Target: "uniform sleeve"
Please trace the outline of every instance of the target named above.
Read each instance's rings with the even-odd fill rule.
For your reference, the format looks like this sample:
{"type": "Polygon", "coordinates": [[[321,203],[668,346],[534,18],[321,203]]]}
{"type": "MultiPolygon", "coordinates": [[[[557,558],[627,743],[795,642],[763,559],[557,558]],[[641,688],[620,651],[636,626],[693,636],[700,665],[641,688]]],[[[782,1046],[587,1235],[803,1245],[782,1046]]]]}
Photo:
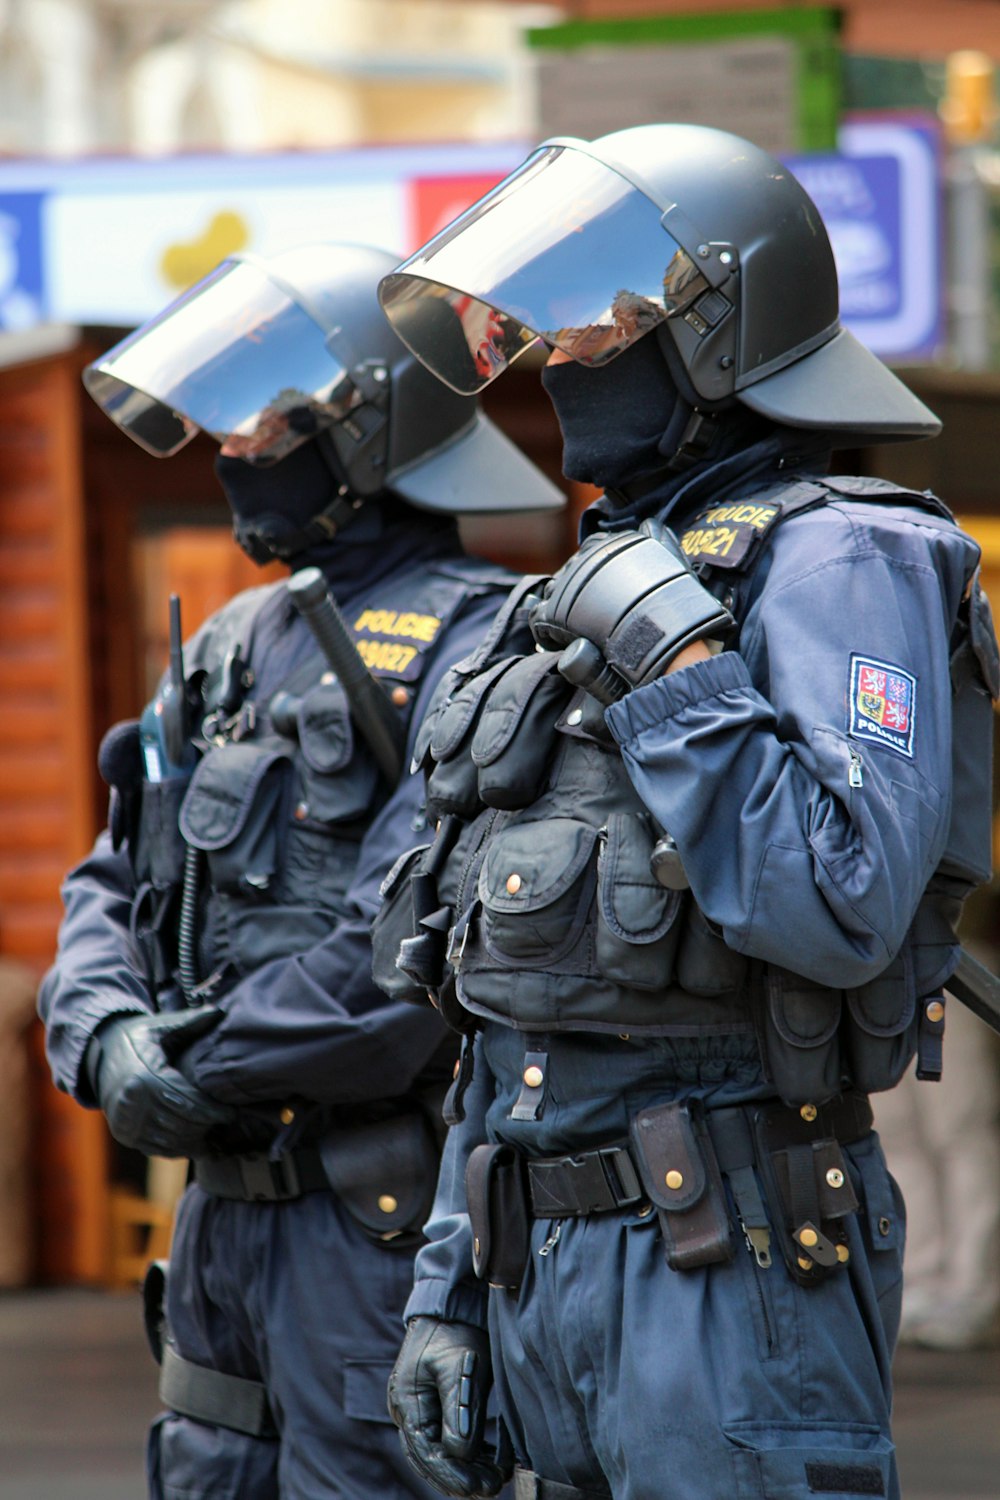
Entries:
{"type": "Polygon", "coordinates": [[[900,949],[922,894],[944,850],[951,813],[951,734],[950,629],[978,553],[958,529],[863,518],[831,507],[779,527],[767,581],[746,619],[739,648],[676,672],[632,693],[606,713],[633,783],[654,818],[676,838],[695,898],[732,948],[831,986],[853,987],[877,975],[900,949]]]}
{"type": "Polygon", "coordinates": [[[62,889],[64,907],[55,962],[43,979],[39,992],[38,1011],[46,1029],[46,1053],[56,1086],[87,1106],[96,1106],[81,1068],[83,1055],[97,1027],[112,1015],[150,1011],[151,1004],[139,957],[129,933],[130,908],[134,892],[130,862],[126,851],[113,852],[108,833],[101,834],[90,855],[66,876],[62,889]]]}
{"type": "Polygon", "coordinates": [[[417,1254],[414,1285],[404,1313],[405,1320],[424,1315],[486,1328],[487,1320],[487,1292],[485,1283],[474,1275],[472,1263],[472,1237],[465,1192],[465,1168],[473,1148],[487,1139],[486,1114],[495,1090],[480,1040],[476,1038],[473,1080],[464,1097],[465,1119],[449,1129],[441,1164],[435,1201],[424,1234],[427,1242],[417,1254]]]}
{"type": "MultiPolygon", "coordinates": [[[[400,852],[417,843],[422,825],[423,777],[407,774],[372,823],[361,844],[358,867],[345,899],[345,914],[321,943],[299,954],[271,962],[244,978],[224,995],[224,1018],[211,1034],[187,1050],[185,1070],[203,1089],[221,1100],[238,1105],[299,1097],[330,1106],[397,1097],[409,1091],[448,1036],[435,1010],[388,1000],[371,979],[370,926],[378,906],[379,886],[400,852]]],[[[452,625],[422,685],[411,723],[411,739],[437,682],[448,667],[468,653],[482,636],[497,608],[496,596],[474,601],[452,625]]]]}

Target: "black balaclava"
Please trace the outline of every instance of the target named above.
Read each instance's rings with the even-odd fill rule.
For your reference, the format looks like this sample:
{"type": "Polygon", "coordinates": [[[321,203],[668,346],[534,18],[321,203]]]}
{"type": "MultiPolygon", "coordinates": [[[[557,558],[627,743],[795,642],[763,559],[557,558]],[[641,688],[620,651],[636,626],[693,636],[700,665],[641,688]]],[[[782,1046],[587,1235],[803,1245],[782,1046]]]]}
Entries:
{"type": "Polygon", "coordinates": [[[544,367],[541,380],[556,412],[563,438],[563,473],[569,479],[612,489],[664,467],[668,459],[660,446],[680,398],[655,337],[644,336],[605,366],[589,367],[573,361],[544,367]]]}
{"type": "Polygon", "coordinates": [[[676,457],[694,409],[692,401],[678,390],[656,331],[643,337],[604,367],[592,368],[574,362],[545,366],[541,380],[554,408],[564,439],[564,475],[590,483],[606,490],[581,517],[581,538],[598,529],[613,531],[637,526],[644,518],[688,515],[700,504],[723,499],[728,492],[741,490],[749,480],[775,480],[783,469],[813,474],[826,472],[833,443],[831,433],[784,428],[761,417],[736,401],[711,413],[707,442],[701,456],[676,457]]]}
{"type": "Polygon", "coordinates": [[[295,544],[310,522],[336,499],[341,486],[328,459],[313,440],[301,444],[279,462],[269,465],[257,465],[220,453],[215,456],[215,471],[234,515],[233,531],[239,544],[256,563],[264,564],[279,556],[287,559],[289,542],[294,552],[301,549],[295,544]]]}
{"type": "Polygon", "coordinates": [[[231,507],[235,539],[254,561],[264,565],[278,557],[294,570],[308,565],[321,568],[330,583],[349,594],[374,583],[404,560],[416,567],[422,560],[462,551],[455,517],[419,511],[396,494],[386,490],[356,506],[348,494],[337,509],[338,525],[334,536],[310,524],[341,495],[342,486],[333,467],[337,460],[321,451],[315,441],[307,441],[275,465],[262,466],[217,453],[214,469],[231,507]],[[269,538],[280,550],[268,545],[269,538]]]}

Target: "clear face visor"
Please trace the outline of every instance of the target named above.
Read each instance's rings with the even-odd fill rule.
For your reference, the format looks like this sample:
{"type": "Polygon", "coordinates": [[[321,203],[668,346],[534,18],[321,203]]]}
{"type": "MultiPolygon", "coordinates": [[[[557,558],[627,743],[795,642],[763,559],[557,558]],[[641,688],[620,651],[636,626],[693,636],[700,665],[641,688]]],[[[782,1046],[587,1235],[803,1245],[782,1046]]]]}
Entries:
{"type": "Polygon", "coordinates": [[[380,283],[379,299],[397,334],[438,377],[461,394],[474,394],[498,376],[538,338],[587,366],[603,365],[665,319],[683,311],[710,286],[699,266],[663,226],[661,210],[624,176],[582,151],[554,144],[541,148],[508,178],[380,283]]]}
{"type": "Polygon", "coordinates": [[[227,260],[171,305],[84,370],[84,386],[112,420],[140,446],[157,457],[170,457],[202,430],[226,448],[227,453],[255,464],[271,464],[344,417],[361,399],[316,322],[291,295],[251,261],[227,260]]]}

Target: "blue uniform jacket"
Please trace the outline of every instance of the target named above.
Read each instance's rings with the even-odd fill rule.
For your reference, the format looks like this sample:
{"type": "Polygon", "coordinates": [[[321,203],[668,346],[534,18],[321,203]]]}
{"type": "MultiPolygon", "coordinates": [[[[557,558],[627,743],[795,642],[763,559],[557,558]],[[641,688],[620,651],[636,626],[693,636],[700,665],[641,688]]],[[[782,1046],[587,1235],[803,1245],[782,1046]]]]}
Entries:
{"type": "MultiPolygon", "coordinates": [[[[946,520],[905,505],[844,498],[786,519],[767,535],[751,576],[736,583],[750,591],[738,612],[744,624],[732,648],[630,693],[605,714],[635,787],[654,818],[676,838],[694,897],[731,947],[831,986],[850,988],[878,975],[902,945],[920,898],[946,847],[952,808],[950,630],[980,556],[975,542],[946,520]]],[[[466,1099],[466,1121],[450,1132],[435,1206],[407,1313],[481,1322],[484,1298],[472,1277],[462,1187],[465,1159],[474,1145],[507,1124],[520,1082],[518,1048],[493,1023],[477,1041],[478,1076],[466,1099]]],[[[603,1102],[649,1086],[665,1046],[656,1038],[620,1057],[620,1046],[563,1035],[548,1037],[553,1081],[573,1079],[557,1110],[519,1131],[519,1141],[537,1156],[572,1148],[573,1091],[577,1091],[580,1119],[592,1119],[603,1102]]]]}
{"type": "MultiPolygon", "coordinates": [[[[240,979],[224,994],[224,1020],[187,1052],[198,1085],[217,1098],[238,1106],[294,1097],[328,1105],[387,1099],[407,1093],[447,1036],[436,1013],[389,1002],[372,982],[369,931],[380,883],[400,851],[410,846],[422,824],[422,778],[406,774],[366,831],[342,917],[323,940],[307,951],[273,961],[240,979]]],[[[48,1058],[56,1084],[86,1106],[94,1106],[81,1062],[98,1024],[112,1016],[151,1008],[140,959],[128,931],[134,881],[126,848],[114,853],[108,833],[103,833],[89,856],[66,877],[57,961],[44,979],[38,1005],[46,1030],[48,1058]]],[[[376,581],[384,586],[439,557],[456,558],[456,543],[450,527],[428,541],[429,527],[418,520],[372,539],[360,523],[335,545],[324,570],[340,603],[346,608],[376,581]]],[[[314,646],[307,624],[289,608],[280,619],[272,610],[268,634],[255,640],[252,657],[261,698],[286,685],[299,662],[314,646]]],[[[411,738],[426,703],[443,672],[477,643],[495,612],[498,595],[494,592],[470,599],[442,630],[421,685],[410,723],[411,738]]]]}

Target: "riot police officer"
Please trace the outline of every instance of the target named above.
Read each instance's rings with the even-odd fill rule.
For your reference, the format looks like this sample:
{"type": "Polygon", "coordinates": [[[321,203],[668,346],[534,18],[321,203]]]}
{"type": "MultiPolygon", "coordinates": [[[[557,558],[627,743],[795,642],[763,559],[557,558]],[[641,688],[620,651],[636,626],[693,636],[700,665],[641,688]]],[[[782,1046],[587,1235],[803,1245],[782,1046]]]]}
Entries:
{"type": "Polygon", "coordinates": [[[522,1496],[632,1500],[899,1493],[890,1428],[890,1364],[899,1315],[903,1213],[872,1127],[868,1093],[893,1086],[914,1054],[925,1078],[940,1072],[945,983],[955,966],[961,898],[989,872],[989,746],[998,652],[977,577],[978,549],[937,499],[877,480],[827,476],[832,449],[934,435],[937,419],[839,324],[835,262],[816,208],[785,167],[745,140],[700,126],[660,125],[543,145],[501,186],[381,283],[382,303],[402,338],[455,388],[456,342],[490,316],[493,377],[539,337],[552,351],[543,379],[563,431],[565,473],[605,491],[583,518],[581,547],[553,578],[518,587],[481,650],[447,677],[417,741],[438,834],[431,854],[417,857],[412,899],[391,885],[375,928],[376,970],[392,994],[417,1000],[426,985],[465,1039],[439,1190],[408,1309],[408,1333],[390,1384],[390,1405],[416,1467],[448,1495],[495,1494],[506,1468],[481,1440],[491,1355],[522,1496]],[[457,314],[449,336],[438,306],[457,314]]]}
{"type": "Polygon", "coordinates": [[[167,457],[201,429],[221,444],[215,470],[232,509],[236,540],[259,564],[277,558],[299,571],[301,614],[284,580],[239,594],[197,631],[141,719],[108,732],[100,765],[113,790],[110,828],[66,880],[58,956],[40,991],[49,1057],[57,1086],[104,1112],[114,1137],[143,1153],[192,1158],[191,1181],[179,1207],[162,1329],[153,1274],[149,1289],[166,1408],[149,1435],[148,1470],[152,1497],[401,1497],[428,1493],[403,1457],[383,1403],[416,1245],[437,1174],[440,1081],[450,1076],[453,1048],[438,1017],[388,1003],[371,982],[368,929],[380,880],[423,825],[421,778],[405,775],[407,729],[440,674],[478,640],[508,580],[503,572],[461,552],[456,511],[552,507],[563,497],[467,399],[444,391],[402,345],[381,315],[374,289],[394,257],[362,246],[312,245],[264,258],[235,257],[88,368],[84,383],[110,417],[149,452],[167,457]],[[323,611],[324,582],[342,605],[347,665],[332,671],[306,619],[323,611]]]}

